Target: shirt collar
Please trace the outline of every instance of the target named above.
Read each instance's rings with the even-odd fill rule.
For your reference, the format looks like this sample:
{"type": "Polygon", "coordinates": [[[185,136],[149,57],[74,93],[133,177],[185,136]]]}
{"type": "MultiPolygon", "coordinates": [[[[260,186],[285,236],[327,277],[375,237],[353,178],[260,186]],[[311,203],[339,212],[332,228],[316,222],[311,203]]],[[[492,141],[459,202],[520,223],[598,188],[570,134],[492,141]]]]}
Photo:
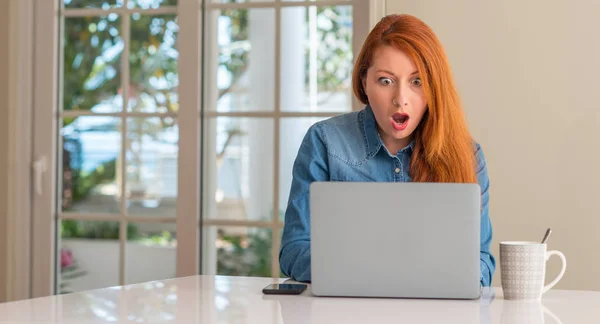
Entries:
{"type": "MultiPolygon", "coordinates": [[[[370,105],[366,105],[363,116],[363,130],[366,142],[368,156],[371,157],[375,156],[384,145],[382,141],[378,132],[378,128],[376,120],[374,114],[370,105]]],[[[412,152],[415,144],[414,137],[406,148],[401,149],[398,153],[403,152],[409,150],[412,152]]]]}

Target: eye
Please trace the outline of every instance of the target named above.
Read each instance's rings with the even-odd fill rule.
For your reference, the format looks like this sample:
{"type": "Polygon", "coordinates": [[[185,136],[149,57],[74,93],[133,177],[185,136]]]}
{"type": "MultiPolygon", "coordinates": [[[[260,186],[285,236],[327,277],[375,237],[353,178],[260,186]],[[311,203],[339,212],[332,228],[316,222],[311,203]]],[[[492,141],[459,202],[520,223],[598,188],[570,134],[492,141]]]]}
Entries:
{"type": "Polygon", "coordinates": [[[422,83],[421,79],[417,77],[417,78],[412,79],[411,82],[414,85],[419,87],[423,84],[422,83]]]}
{"type": "Polygon", "coordinates": [[[378,79],[379,83],[382,85],[387,86],[392,84],[393,82],[394,81],[389,78],[385,77],[382,77],[378,79]]]}

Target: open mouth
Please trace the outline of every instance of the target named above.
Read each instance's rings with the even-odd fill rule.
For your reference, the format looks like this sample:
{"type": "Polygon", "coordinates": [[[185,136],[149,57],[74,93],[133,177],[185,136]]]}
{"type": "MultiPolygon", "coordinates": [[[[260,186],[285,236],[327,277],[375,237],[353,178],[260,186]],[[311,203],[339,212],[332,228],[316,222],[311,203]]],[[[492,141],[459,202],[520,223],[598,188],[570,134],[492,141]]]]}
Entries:
{"type": "Polygon", "coordinates": [[[405,129],[408,124],[408,121],[410,117],[406,114],[402,113],[396,113],[392,115],[392,122],[394,129],[398,130],[402,130],[405,129]]]}

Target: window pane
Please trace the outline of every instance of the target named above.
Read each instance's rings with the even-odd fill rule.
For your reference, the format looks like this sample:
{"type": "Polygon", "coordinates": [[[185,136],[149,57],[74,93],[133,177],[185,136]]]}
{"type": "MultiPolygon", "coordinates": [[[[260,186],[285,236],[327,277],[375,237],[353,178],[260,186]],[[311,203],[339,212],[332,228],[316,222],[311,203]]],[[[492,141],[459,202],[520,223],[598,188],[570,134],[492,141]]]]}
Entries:
{"type": "Polygon", "coordinates": [[[205,145],[207,158],[206,169],[206,180],[209,187],[206,192],[207,206],[206,218],[246,220],[272,220],[273,210],[273,131],[273,120],[264,118],[240,118],[220,117],[207,120],[207,127],[209,134],[216,134],[216,142],[214,135],[205,137],[210,141],[205,145]]]}
{"type": "Polygon", "coordinates": [[[63,180],[62,206],[63,211],[82,213],[120,213],[119,187],[116,180],[118,172],[118,161],[121,151],[121,138],[120,127],[121,123],[119,118],[99,116],[81,116],[73,119],[64,119],[64,125],[61,130],[63,144],[62,151],[63,160],[62,171],[63,180]]]}
{"type": "Polygon", "coordinates": [[[281,221],[284,221],[285,213],[287,206],[291,187],[292,177],[292,169],[301,143],[309,127],[315,123],[327,118],[303,117],[295,118],[282,118],[280,122],[280,148],[279,157],[280,161],[279,184],[279,216],[281,221]]]}
{"type": "Polygon", "coordinates": [[[74,292],[115,286],[119,284],[119,222],[106,222],[71,220],[60,220],[60,235],[61,239],[60,250],[57,255],[60,271],[58,285],[60,293],[74,292]]]}
{"type": "Polygon", "coordinates": [[[272,111],[274,107],[274,92],[275,50],[274,46],[275,26],[275,20],[274,9],[232,9],[214,10],[207,20],[208,32],[207,39],[209,43],[205,46],[206,68],[207,73],[215,81],[207,80],[206,85],[207,98],[211,98],[206,109],[222,111],[272,111]]]}
{"type": "Polygon", "coordinates": [[[80,110],[104,113],[122,111],[122,99],[120,95],[120,82],[121,69],[120,58],[124,47],[124,43],[121,37],[121,23],[117,14],[110,14],[105,17],[89,17],[65,18],[64,41],[64,77],[62,86],[63,92],[63,110],[80,110]]]}
{"type": "Polygon", "coordinates": [[[134,13],[132,16],[131,41],[129,58],[131,79],[129,109],[138,112],[178,112],[178,97],[177,93],[178,79],[177,62],[179,54],[176,48],[176,42],[179,28],[176,15],[151,16],[134,13]]]}
{"type": "Polygon", "coordinates": [[[329,112],[341,112],[352,111],[352,93],[351,80],[353,64],[352,39],[353,30],[352,15],[352,6],[312,7],[291,7],[283,8],[281,14],[281,111],[329,112]]]}
{"type": "Polygon", "coordinates": [[[152,9],[156,9],[162,7],[171,6],[175,6],[178,4],[178,0],[129,0],[128,4],[128,8],[133,8],[152,9]]]}
{"type": "Polygon", "coordinates": [[[271,277],[272,261],[271,255],[272,237],[272,230],[268,228],[228,227],[217,227],[209,226],[204,228],[204,253],[206,254],[205,263],[203,267],[203,272],[210,274],[238,276],[271,277]]]}
{"type": "Polygon", "coordinates": [[[176,275],[176,254],[177,242],[175,233],[176,229],[176,222],[170,223],[129,223],[128,240],[126,244],[126,284],[132,284],[164,279],[174,278],[176,275]]]}
{"type": "Polygon", "coordinates": [[[171,117],[152,117],[150,118],[129,118],[127,126],[127,169],[126,188],[128,211],[129,215],[141,215],[150,217],[157,216],[176,216],[178,147],[179,131],[177,124],[177,120],[171,117]]]}
{"type": "Polygon", "coordinates": [[[100,8],[106,10],[116,7],[122,7],[124,0],[63,0],[64,6],[67,9],[95,8],[100,8]]]}

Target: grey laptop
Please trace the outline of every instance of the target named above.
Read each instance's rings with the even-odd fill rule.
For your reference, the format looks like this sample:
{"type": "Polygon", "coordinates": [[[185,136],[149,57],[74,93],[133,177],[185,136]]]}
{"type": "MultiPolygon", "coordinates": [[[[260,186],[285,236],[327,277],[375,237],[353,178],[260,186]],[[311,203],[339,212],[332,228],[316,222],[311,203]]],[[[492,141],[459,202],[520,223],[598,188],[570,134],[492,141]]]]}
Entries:
{"type": "Polygon", "coordinates": [[[426,183],[339,182],[312,182],[310,191],[311,262],[312,294],[319,296],[386,297],[409,298],[471,299],[480,297],[480,186],[475,184],[426,183]]]}

